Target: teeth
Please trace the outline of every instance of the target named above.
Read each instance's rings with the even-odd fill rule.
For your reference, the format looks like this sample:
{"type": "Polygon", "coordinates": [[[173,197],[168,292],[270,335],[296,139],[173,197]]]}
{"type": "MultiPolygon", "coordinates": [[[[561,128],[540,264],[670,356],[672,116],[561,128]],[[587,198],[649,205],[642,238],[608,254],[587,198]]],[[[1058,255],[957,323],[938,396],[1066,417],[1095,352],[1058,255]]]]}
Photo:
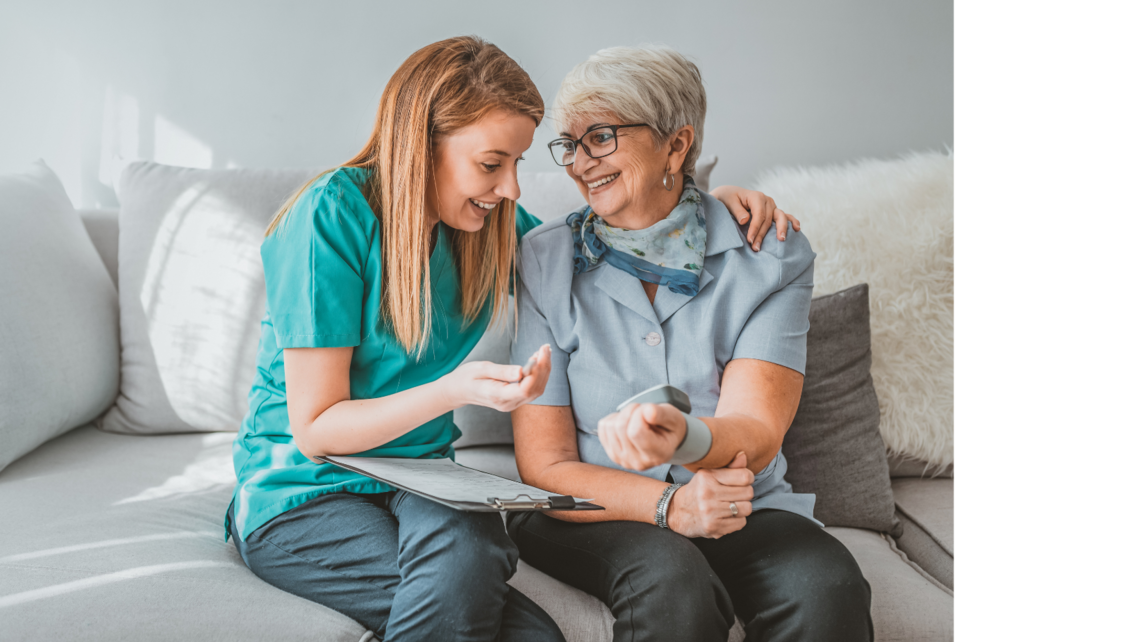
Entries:
{"type": "Polygon", "coordinates": [[[608,176],[597,181],[592,183],[587,183],[587,186],[592,189],[612,181],[620,174],[615,172],[615,174],[608,176]]]}
{"type": "Polygon", "coordinates": [[[468,199],[477,206],[483,209],[489,210],[494,208],[496,204],[490,203],[486,203],[478,201],[474,199],[468,199]]]}

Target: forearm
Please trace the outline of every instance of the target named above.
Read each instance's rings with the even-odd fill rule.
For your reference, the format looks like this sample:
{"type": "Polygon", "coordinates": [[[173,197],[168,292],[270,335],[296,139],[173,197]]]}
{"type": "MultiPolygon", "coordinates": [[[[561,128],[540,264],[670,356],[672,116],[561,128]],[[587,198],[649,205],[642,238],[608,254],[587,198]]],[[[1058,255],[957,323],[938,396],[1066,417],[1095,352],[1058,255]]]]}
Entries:
{"type": "Polygon", "coordinates": [[[323,455],[350,455],[376,448],[397,438],[425,423],[456,408],[443,391],[443,381],[439,380],[390,395],[371,399],[343,400],[329,407],[301,431],[293,430],[299,447],[305,455],[311,458],[323,455]]]}
{"type": "Polygon", "coordinates": [[[694,472],[703,468],[721,468],[727,466],[740,451],[744,452],[747,459],[747,467],[755,473],[765,469],[775,457],[781,448],[785,429],[778,428],[756,418],[740,414],[734,414],[717,417],[700,417],[708,426],[712,434],[712,446],[703,459],[684,466],[689,470],[694,472]]]}
{"type": "Polygon", "coordinates": [[[531,479],[522,478],[527,483],[546,490],[583,498],[593,498],[595,503],[604,507],[605,511],[556,511],[549,513],[552,517],[573,522],[634,521],[655,523],[656,504],[668,484],[640,475],[576,461],[563,461],[548,466],[531,479]]]}

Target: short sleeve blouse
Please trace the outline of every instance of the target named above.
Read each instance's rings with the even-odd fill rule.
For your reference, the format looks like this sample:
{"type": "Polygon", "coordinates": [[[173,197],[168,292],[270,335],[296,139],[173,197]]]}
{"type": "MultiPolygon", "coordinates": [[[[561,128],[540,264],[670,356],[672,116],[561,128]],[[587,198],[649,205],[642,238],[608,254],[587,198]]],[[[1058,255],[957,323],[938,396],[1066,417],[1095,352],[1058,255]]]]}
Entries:
{"type": "MultiPolygon", "coordinates": [[[[329,464],[311,463],[293,442],[286,406],[283,349],[310,347],[354,347],[349,374],[351,399],[378,398],[433,381],[457,367],[477,343],[488,325],[491,310],[489,304],[472,324],[464,324],[448,228],[441,224],[430,262],[431,285],[433,289],[432,333],[419,360],[404,350],[381,315],[381,260],[379,224],[362,192],[369,171],[361,168],[340,168],[321,177],[301,195],[280,228],[263,240],[261,251],[266,283],[266,314],[262,320],[256,375],[248,397],[249,407],[233,447],[237,483],[234,495],[234,519],[242,540],[271,519],[315,497],[332,492],[381,493],[392,490],[389,486],[329,464]]],[[[358,455],[389,457],[436,458],[455,456],[451,445],[460,435],[451,412],[430,421],[385,444],[358,455]]],[[[516,213],[518,238],[541,222],[518,206],[516,213]]]]}

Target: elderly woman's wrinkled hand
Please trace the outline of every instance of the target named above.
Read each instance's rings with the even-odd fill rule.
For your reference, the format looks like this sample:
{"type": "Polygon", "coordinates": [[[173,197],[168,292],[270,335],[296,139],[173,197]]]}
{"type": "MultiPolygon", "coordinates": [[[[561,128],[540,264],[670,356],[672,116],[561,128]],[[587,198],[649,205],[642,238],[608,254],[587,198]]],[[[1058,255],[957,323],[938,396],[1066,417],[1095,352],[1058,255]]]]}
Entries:
{"type": "Polygon", "coordinates": [[[674,531],[690,538],[699,537],[717,539],[741,529],[746,525],[746,519],[752,512],[751,498],[755,495],[751,485],[754,481],[754,475],[747,467],[746,455],[740,451],[727,467],[718,469],[700,469],[691,481],[676,492],[670,505],[667,517],[669,527],[674,531]]]}
{"type": "Polygon", "coordinates": [[[685,418],[679,410],[668,404],[629,404],[618,412],[608,415],[599,422],[598,435],[602,445],[610,459],[615,463],[627,469],[641,471],[669,462],[686,435],[687,427],[685,418]]]}

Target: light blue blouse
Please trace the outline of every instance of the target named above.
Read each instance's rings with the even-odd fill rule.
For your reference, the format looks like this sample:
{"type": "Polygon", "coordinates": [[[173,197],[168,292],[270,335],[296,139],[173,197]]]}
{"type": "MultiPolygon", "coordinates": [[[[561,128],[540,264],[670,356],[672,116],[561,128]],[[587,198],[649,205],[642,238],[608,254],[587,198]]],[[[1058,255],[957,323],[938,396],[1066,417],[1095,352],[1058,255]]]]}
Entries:
{"type": "MultiPolygon", "coordinates": [[[[687,483],[694,475],[685,468],[666,464],[642,472],[623,469],[608,458],[596,434],[598,422],[624,400],[652,386],[668,382],[689,394],[695,416],[715,416],[724,367],[734,358],[759,359],[804,372],[815,254],[805,236],[789,229],[785,243],[777,240],[774,225],[766,235],[759,253],[748,248],[725,205],[701,191],[707,225],[706,255],[697,295],[690,297],[660,288],[651,304],[638,278],[607,264],[574,276],[571,229],[560,219],[541,225],[523,238],[520,249],[517,338],[512,347],[512,361],[520,365],[545,342],[552,347],[552,372],[543,395],[534,404],[572,407],[576,424],[579,455],[582,461],[664,480],[669,473],[676,482],[687,483]]],[[[784,477],[788,465],[781,451],[755,479],[753,509],[768,508],[786,510],[813,519],[814,494],[795,493],[784,477]]]]}

